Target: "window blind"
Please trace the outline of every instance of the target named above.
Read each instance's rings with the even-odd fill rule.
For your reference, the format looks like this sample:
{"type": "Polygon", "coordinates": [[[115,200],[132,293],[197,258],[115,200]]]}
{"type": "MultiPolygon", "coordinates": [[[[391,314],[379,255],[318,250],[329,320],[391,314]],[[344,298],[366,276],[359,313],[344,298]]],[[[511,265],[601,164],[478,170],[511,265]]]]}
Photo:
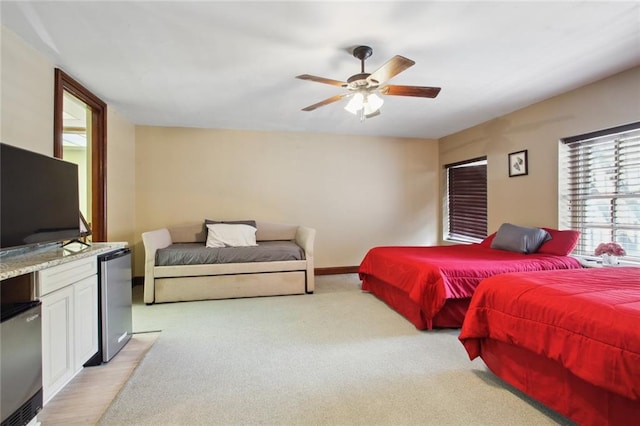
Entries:
{"type": "Polygon", "coordinates": [[[640,122],[635,125],[626,126],[605,132],[573,138],[563,141],[566,147],[561,158],[564,176],[560,193],[566,197],[568,204],[568,222],[571,228],[581,231],[581,237],[574,253],[584,255],[593,255],[598,243],[614,241],[621,245],[627,253],[627,259],[640,261],[640,122]]]}
{"type": "Polygon", "coordinates": [[[444,166],[447,170],[448,223],[446,239],[452,240],[471,241],[483,239],[487,234],[487,166],[486,157],[463,162],[444,166]]]}

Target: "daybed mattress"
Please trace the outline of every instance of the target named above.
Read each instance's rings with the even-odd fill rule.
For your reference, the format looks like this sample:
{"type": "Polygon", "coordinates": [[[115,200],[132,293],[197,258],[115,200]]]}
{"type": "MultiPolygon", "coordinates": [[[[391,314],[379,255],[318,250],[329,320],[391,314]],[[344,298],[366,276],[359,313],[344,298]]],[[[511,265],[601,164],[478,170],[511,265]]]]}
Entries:
{"type": "Polygon", "coordinates": [[[292,241],[260,241],[257,246],[245,247],[234,247],[212,248],[207,247],[202,243],[176,243],[156,251],[156,266],[196,265],[213,264],[265,262],[305,260],[305,256],[302,248],[292,241]]]}

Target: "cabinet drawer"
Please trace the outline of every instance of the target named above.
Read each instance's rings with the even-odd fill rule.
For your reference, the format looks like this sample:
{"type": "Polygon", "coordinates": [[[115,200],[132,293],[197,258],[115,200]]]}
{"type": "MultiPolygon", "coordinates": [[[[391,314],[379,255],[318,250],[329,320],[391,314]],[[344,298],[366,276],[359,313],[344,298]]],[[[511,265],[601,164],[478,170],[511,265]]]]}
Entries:
{"type": "Polygon", "coordinates": [[[38,272],[38,296],[40,297],[83,279],[97,273],[97,259],[95,255],[89,257],[48,268],[38,272]]]}

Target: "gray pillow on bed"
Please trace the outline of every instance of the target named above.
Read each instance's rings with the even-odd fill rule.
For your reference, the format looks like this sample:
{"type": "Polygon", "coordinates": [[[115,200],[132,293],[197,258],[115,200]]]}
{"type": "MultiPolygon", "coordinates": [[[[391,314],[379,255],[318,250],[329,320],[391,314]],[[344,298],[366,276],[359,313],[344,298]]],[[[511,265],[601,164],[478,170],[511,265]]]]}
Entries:
{"type": "Polygon", "coordinates": [[[519,226],[507,223],[503,223],[500,227],[495,236],[491,244],[491,248],[498,249],[527,254],[535,253],[542,244],[551,238],[550,234],[546,231],[540,228],[519,226]]]}

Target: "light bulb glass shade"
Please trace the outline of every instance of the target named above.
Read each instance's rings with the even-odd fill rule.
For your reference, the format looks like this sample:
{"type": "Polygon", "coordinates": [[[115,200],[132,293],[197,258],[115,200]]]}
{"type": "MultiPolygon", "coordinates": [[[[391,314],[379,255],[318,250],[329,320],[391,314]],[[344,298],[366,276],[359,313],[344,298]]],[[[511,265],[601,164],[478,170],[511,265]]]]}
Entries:
{"type": "Polygon", "coordinates": [[[369,115],[374,113],[380,109],[384,102],[383,99],[374,93],[368,95],[364,104],[364,114],[369,115]]]}
{"type": "Polygon", "coordinates": [[[360,93],[355,93],[344,109],[353,114],[357,114],[363,107],[364,100],[364,96],[360,93]]]}

